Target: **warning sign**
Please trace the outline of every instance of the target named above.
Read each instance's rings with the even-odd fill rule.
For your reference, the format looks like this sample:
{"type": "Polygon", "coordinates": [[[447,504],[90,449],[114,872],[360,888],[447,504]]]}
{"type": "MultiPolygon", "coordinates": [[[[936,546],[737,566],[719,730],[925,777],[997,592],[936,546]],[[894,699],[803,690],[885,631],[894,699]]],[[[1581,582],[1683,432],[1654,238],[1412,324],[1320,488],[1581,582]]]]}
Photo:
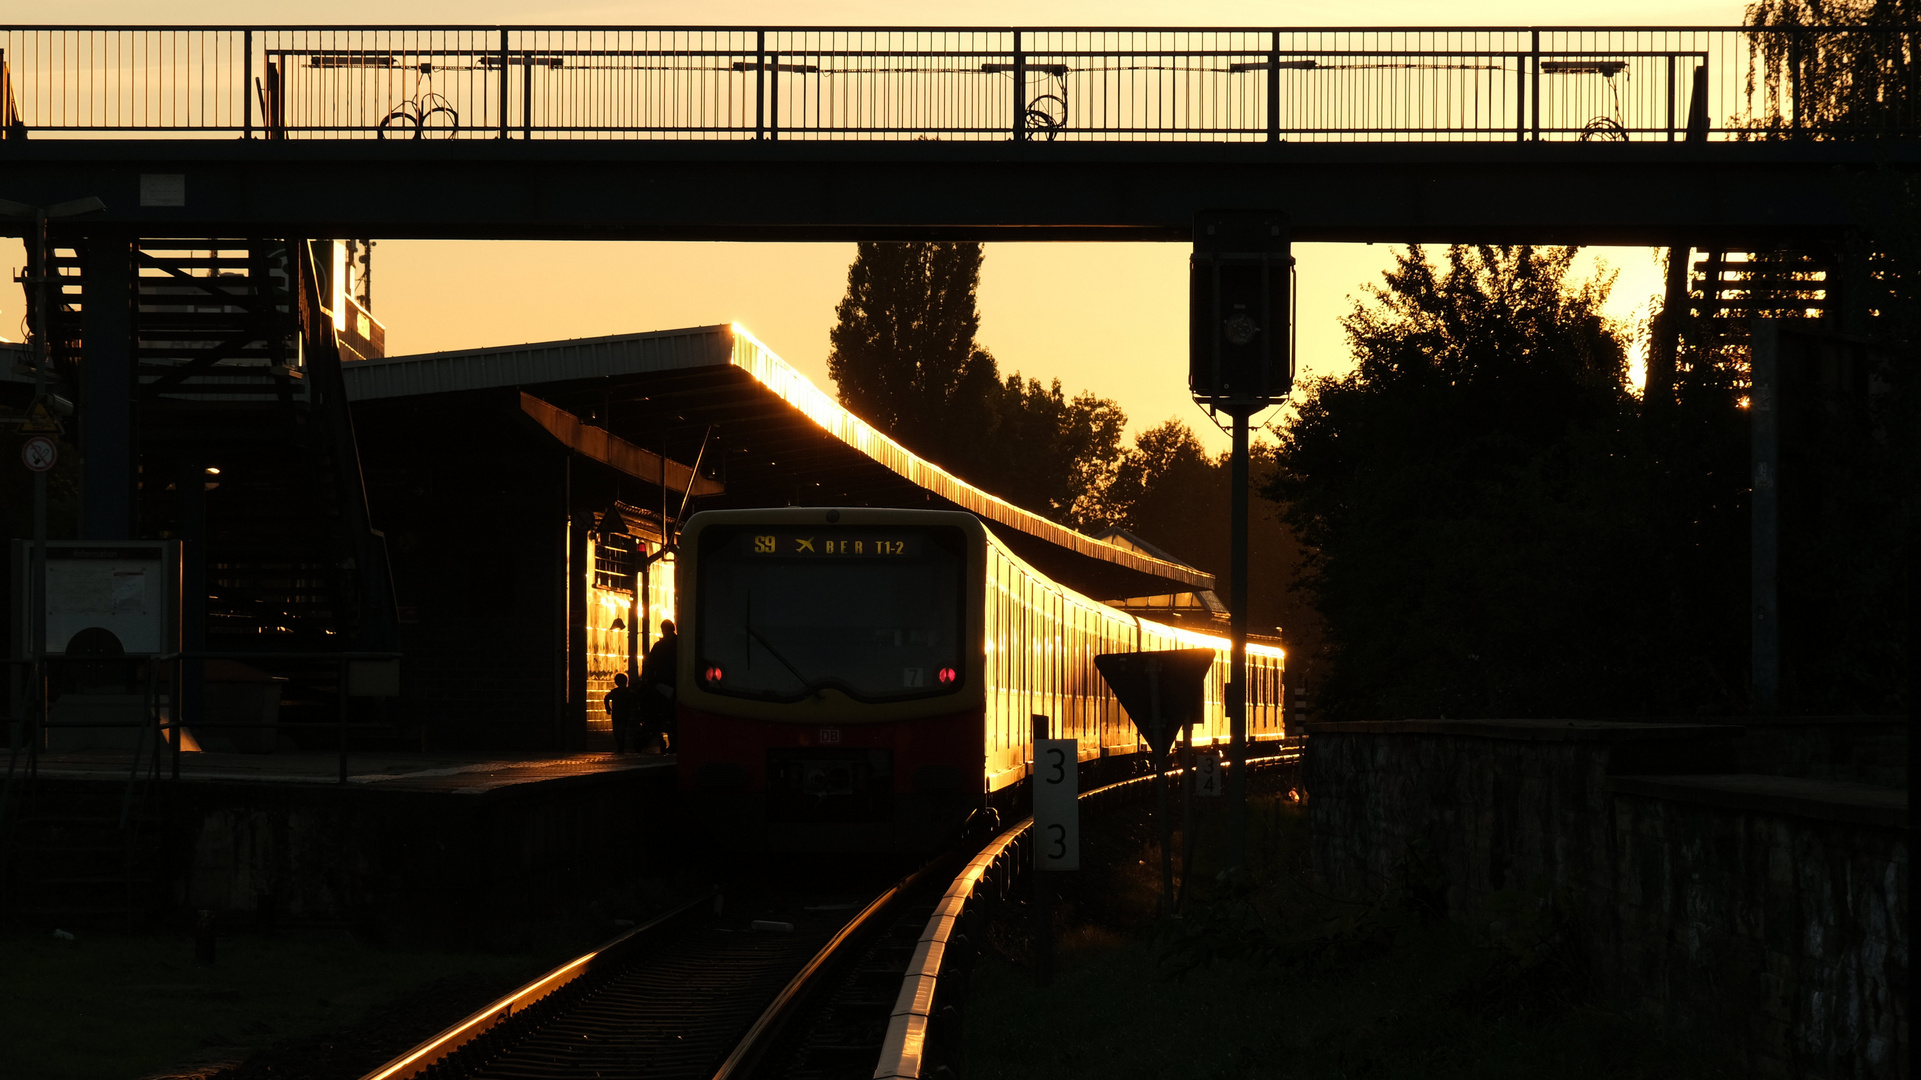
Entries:
{"type": "Polygon", "coordinates": [[[48,408],[44,399],[33,402],[26,420],[20,429],[24,434],[60,434],[64,429],[48,408]]]}

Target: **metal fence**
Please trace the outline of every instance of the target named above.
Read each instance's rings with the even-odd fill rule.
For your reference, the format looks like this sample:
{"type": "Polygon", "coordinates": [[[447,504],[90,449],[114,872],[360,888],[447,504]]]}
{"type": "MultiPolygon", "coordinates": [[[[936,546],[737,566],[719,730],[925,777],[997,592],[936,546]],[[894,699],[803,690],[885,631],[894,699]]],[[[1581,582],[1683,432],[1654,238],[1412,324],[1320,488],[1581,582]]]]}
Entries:
{"type": "Polygon", "coordinates": [[[1694,137],[1732,140],[1773,133],[1832,138],[1901,137],[1916,132],[1916,27],[1477,29],[964,29],[385,27],[0,27],[0,134],[30,138],[219,135],[243,138],[790,139],[1293,142],[1410,141],[1672,141],[1694,137]]]}

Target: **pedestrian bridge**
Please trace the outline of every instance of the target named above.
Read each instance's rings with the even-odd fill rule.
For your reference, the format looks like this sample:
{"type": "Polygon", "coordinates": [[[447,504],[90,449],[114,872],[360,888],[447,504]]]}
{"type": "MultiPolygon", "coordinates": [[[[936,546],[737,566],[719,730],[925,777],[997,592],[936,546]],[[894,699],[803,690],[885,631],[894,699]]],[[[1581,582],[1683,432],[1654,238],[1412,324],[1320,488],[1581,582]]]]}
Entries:
{"type": "Polygon", "coordinates": [[[316,235],[819,239],[917,235],[1185,239],[1197,208],[1247,206],[1286,209],[1300,239],[1646,241],[1830,229],[1852,219],[1862,196],[1836,184],[1835,169],[1910,168],[1917,155],[1912,27],[1274,29],[985,29],[466,27],[0,27],[1,197],[37,204],[93,193],[108,203],[106,222],[206,236],[276,228],[316,235]]]}

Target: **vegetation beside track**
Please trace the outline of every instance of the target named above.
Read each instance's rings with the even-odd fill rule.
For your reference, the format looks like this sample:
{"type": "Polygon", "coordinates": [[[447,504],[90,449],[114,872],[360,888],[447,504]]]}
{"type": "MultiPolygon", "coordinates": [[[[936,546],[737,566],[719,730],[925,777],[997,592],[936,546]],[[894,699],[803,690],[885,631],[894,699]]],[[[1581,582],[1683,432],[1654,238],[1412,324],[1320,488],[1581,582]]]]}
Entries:
{"type": "Polygon", "coordinates": [[[1343,904],[1318,894],[1306,877],[1306,808],[1278,792],[1255,798],[1250,843],[1253,871],[1241,884],[1219,879],[1216,858],[1226,822],[1209,822],[1182,919],[1158,920],[1159,848],[1150,828],[1083,830],[1083,872],[1063,877],[1053,985],[1036,986],[1028,959],[1027,929],[1016,909],[994,925],[986,955],[972,972],[965,1012],[964,1080],[1163,1077],[1206,1078],[1566,1077],[1602,1080],[1737,1075],[1731,1065],[1595,998],[1565,945],[1565,929],[1550,904],[1521,903],[1499,934],[1478,933],[1435,917],[1416,878],[1371,904],[1343,904]]]}

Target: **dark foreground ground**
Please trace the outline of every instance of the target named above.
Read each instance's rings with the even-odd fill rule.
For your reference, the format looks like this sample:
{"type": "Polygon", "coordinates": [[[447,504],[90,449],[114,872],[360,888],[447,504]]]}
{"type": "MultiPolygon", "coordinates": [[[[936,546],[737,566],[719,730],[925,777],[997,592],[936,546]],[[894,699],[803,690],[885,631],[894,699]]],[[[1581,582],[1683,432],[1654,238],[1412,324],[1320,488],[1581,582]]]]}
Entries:
{"type": "MultiPolygon", "coordinates": [[[[1566,929],[1547,898],[1516,894],[1512,916],[1496,930],[1470,930],[1434,919],[1418,879],[1397,883],[1372,903],[1341,903],[1318,893],[1305,875],[1306,811],[1285,790],[1270,790],[1254,800],[1251,872],[1240,884],[1217,874],[1225,822],[1204,802],[1192,882],[1179,919],[1158,918],[1159,846],[1145,801],[1083,820],[1083,871],[1062,876],[1054,981],[1038,987],[1030,965],[1026,904],[1007,905],[992,927],[966,1003],[962,1080],[1101,1078],[1593,1078],[1597,1080],[1738,1075],[1713,1053],[1711,1038],[1678,1039],[1593,997],[1565,945],[1566,929]]],[[[196,963],[193,934],[185,929],[137,934],[79,931],[70,943],[42,931],[0,933],[0,1077],[42,1080],[131,1080],[158,1075],[230,1080],[351,1080],[525,981],[617,933],[616,917],[644,916],[639,897],[596,903],[533,927],[501,927],[484,949],[425,949],[401,941],[371,942],[341,929],[225,930],[213,966],[196,963]]]]}
{"type": "Polygon", "coordinates": [[[1475,932],[1433,918],[1419,881],[1392,886],[1375,903],[1342,903],[1320,894],[1306,875],[1306,809],[1285,792],[1270,792],[1254,801],[1250,877],[1241,885],[1215,876],[1224,821],[1209,820],[1201,831],[1193,885],[1180,920],[1157,919],[1160,849],[1152,827],[1121,829],[1083,822],[1083,871],[1063,877],[1053,984],[1038,987],[1029,962],[1025,906],[1005,910],[990,935],[991,947],[971,975],[960,1075],[966,1080],[1178,1078],[1597,1078],[1735,1077],[1737,1072],[1702,1040],[1677,1038],[1593,998],[1566,945],[1566,927],[1546,898],[1516,894],[1512,916],[1495,930],[1475,932]]]}
{"type": "Polygon", "coordinates": [[[739,919],[796,917],[788,908],[827,889],[836,899],[863,900],[912,867],[897,860],[815,858],[705,864],[690,859],[675,880],[649,879],[579,900],[537,922],[492,925],[472,947],[427,946],[390,936],[377,941],[340,927],[222,928],[213,965],[197,962],[194,934],[185,928],[138,933],[78,930],[70,942],[42,930],[0,933],[0,1080],[132,1080],[163,1077],[202,1080],[354,1080],[537,976],[598,946],[677,899],[719,889],[716,907],[739,919]]]}
{"type": "Polygon", "coordinates": [[[198,964],[190,930],[130,933],[80,929],[70,943],[42,931],[0,934],[0,1077],[39,1080],[132,1080],[146,1076],[314,1078],[356,1077],[591,944],[593,932],[575,925],[524,938],[510,946],[468,951],[412,949],[404,943],[372,944],[342,929],[308,928],[224,933],[218,938],[214,965],[198,964]]]}

